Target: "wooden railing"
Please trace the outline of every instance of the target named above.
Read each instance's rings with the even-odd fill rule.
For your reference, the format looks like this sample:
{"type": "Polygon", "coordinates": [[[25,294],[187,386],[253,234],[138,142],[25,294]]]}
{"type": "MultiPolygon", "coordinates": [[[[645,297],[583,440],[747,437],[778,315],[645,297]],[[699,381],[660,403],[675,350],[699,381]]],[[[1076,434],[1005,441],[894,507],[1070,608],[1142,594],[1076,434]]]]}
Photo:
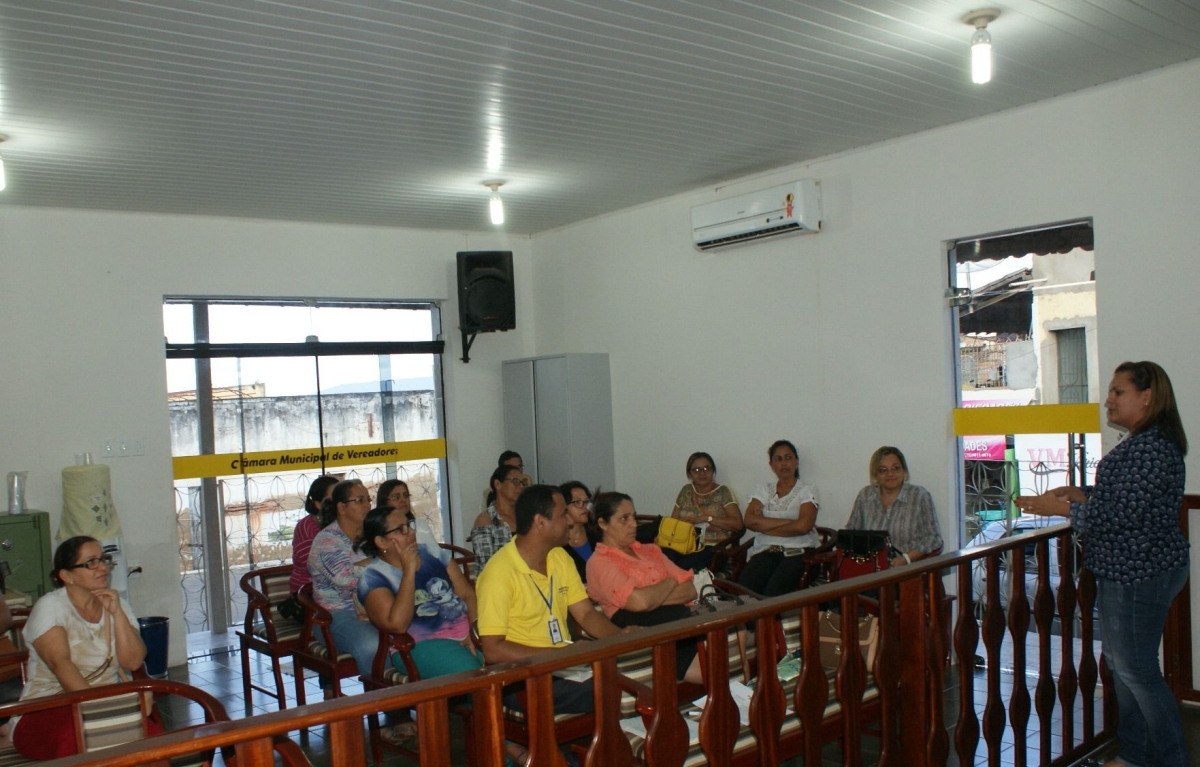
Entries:
{"type": "Polygon", "coordinates": [[[709,764],[773,764],[802,753],[806,764],[820,764],[823,741],[841,739],[844,765],[860,765],[864,711],[877,723],[881,765],[944,765],[952,748],[961,764],[974,764],[982,743],[991,764],[998,764],[1006,724],[1013,729],[1013,764],[1065,765],[1104,744],[1114,731],[1115,701],[1106,681],[1100,706],[1094,693],[1106,674],[1094,645],[1094,583],[1087,572],[1074,582],[1075,549],[1065,524],[983,546],[949,553],[908,566],[595,642],[585,642],[519,662],[214,725],[64,760],[59,764],[125,767],[209,748],[236,746],[238,767],[264,767],[273,764],[272,737],[327,724],[332,765],[364,765],[363,717],[374,712],[416,707],[422,767],[449,767],[451,699],[470,695],[475,743],[479,767],[503,766],[502,688],[513,683],[525,683],[533,765],[562,765],[552,726],[551,673],[570,666],[592,664],[595,682],[595,725],[584,764],[594,767],[637,763],[618,719],[622,685],[617,684],[617,656],[642,648],[654,647],[655,681],[638,702],[649,733],[643,761],[649,765],[681,765],[688,747],[687,729],[676,704],[675,641],[692,635],[706,639],[708,651],[703,654],[708,679],[729,679],[729,629],[748,623],[756,625],[758,669],[773,670],[782,654],[775,641],[782,614],[799,612],[803,668],[791,700],[786,701],[776,673],[758,673],[750,709],[750,725],[758,743],[751,753],[733,753],[739,727],[737,710],[726,684],[712,684],[699,726],[699,740],[709,764]],[[870,678],[860,653],[844,652],[831,686],[842,709],[831,718],[825,710],[831,687],[819,662],[820,604],[840,601],[845,646],[856,646],[859,592],[878,591],[880,623],[879,651],[870,678]],[[951,645],[959,659],[957,721],[945,722],[949,628],[943,613],[943,574],[949,572],[957,584],[958,606],[951,645]],[[972,601],[972,569],[976,563],[986,571],[986,604],[978,621],[972,601]],[[981,647],[987,670],[983,675],[986,702],[981,719],[975,714],[976,656],[981,647]],[[1013,586],[1007,613],[1001,606],[1001,559],[1012,551],[1010,568],[1013,586]],[[1033,545],[1038,566],[1034,594],[1026,595],[1024,548],[1033,545]],[[1001,684],[1001,650],[1010,644],[1014,671],[1009,695],[1001,684]],[[1058,547],[1061,578],[1055,595],[1050,576],[1050,547],[1058,547]],[[797,717],[802,726],[781,737],[785,717],[797,717]],[[879,691],[867,704],[862,699],[868,683],[879,691]],[[1036,652],[1026,653],[1026,636],[1036,636],[1036,652]],[[1083,649],[1076,658],[1074,638],[1077,626],[1083,649]],[[1036,725],[1039,735],[1030,740],[1025,733],[1036,725]]]}

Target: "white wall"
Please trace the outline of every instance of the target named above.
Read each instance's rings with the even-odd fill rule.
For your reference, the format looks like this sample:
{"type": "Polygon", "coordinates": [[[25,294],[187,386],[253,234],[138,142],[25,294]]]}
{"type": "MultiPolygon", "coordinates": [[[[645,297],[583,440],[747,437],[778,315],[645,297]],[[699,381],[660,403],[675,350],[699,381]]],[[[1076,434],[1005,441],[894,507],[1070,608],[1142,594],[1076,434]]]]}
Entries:
{"type": "MultiPolygon", "coordinates": [[[[818,486],[823,506],[819,523],[840,527],[865,481],[868,455],[880,444],[897,444],[907,453],[913,480],[931,489],[952,546],[959,522],[951,517],[954,470],[951,412],[952,392],[945,240],[1089,216],[1095,218],[1101,375],[1126,358],[1158,360],[1173,377],[1190,432],[1200,440],[1200,359],[1187,339],[1200,318],[1195,199],[1196,125],[1200,123],[1200,61],[1145,76],[822,161],[737,181],[718,191],[701,190],[534,237],[538,353],[605,352],[611,354],[618,486],[633,495],[641,513],[666,513],[683,481],[686,455],[705,449],[716,457],[720,477],[743,498],[753,483],[770,478],[764,450],[777,437],[798,443],[802,475],[818,486]],[[689,212],[692,205],[797,179],[819,178],[824,194],[823,232],[701,254],[691,248],[689,212]]],[[[1200,487],[1200,459],[1192,453],[1190,488],[1200,487]]]]}
{"type": "Polygon", "coordinates": [[[445,232],[188,217],[2,207],[0,215],[0,386],[7,403],[0,411],[0,472],[29,469],[29,507],[51,511],[55,532],[61,510],[60,470],[86,449],[98,454],[101,439],[117,437],[142,438],[146,456],[111,460],[114,494],[131,559],[141,560],[146,576],[130,582],[131,602],[139,615],[163,614],[172,618],[171,663],[183,662],[185,647],[178,586],[179,564],[173,508],[162,321],[163,294],[442,299],[446,345],[445,374],[452,499],[461,536],[464,515],[468,524],[502,443],[500,360],[533,353],[529,240],[445,232]],[[460,362],[454,253],[466,249],[512,249],[518,287],[518,329],[479,337],[467,366],[460,362]]]}

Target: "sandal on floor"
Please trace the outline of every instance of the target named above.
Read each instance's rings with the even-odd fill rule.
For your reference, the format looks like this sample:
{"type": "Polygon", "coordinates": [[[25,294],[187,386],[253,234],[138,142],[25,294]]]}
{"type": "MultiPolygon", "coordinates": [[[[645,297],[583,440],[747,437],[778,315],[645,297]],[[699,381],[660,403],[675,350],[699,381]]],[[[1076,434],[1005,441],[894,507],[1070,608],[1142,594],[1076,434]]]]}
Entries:
{"type": "Polygon", "coordinates": [[[395,746],[401,746],[413,740],[417,735],[417,728],[415,723],[409,722],[399,724],[380,728],[380,736],[384,743],[395,746]]]}
{"type": "Polygon", "coordinates": [[[509,741],[505,741],[505,767],[526,767],[529,756],[527,749],[519,744],[509,741]],[[518,754],[514,756],[512,750],[520,749],[518,754]]]}

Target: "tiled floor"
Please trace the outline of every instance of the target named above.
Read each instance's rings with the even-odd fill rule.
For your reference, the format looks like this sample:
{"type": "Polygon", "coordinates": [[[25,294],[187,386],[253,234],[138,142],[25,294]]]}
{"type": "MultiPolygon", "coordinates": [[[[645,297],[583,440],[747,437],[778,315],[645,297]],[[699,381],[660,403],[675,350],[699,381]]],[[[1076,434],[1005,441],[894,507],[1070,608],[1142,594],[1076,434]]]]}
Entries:
{"type": "MultiPolygon", "coordinates": [[[[169,677],[204,689],[222,702],[231,717],[239,718],[277,710],[275,700],[255,691],[249,701],[244,698],[239,656],[236,649],[218,638],[201,651],[211,654],[194,658],[185,665],[169,669],[169,677]]],[[[330,764],[326,734],[321,728],[314,728],[304,741],[297,735],[293,736],[317,767],[330,764]]],[[[1185,706],[1184,715],[1192,752],[1200,761],[1200,711],[1185,706]]],[[[164,710],[170,724],[177,726],[202,720],[201,712],[192,705],[181,705],[164,710]]],[[[946,721],[956,721],[959,702],[956,671],[947,684],[945,699],[946,721]]],[[[252,653],[251,668],[255,680],[271,688],[273,684],[269,665],[257,653],[252,653]]],[[[1033,713],[1027,734],[1029,764],[1038,764],[1038,718],[1033,713]]],[[[986,699],[986,675],[982,669],[975,673],[975,710],[981,717],[986,699]]],[[[878,757],[878,740],[865,734],[861,739],[864,765],[873,765],[878,757]]],[[[1006,728],[1000,756],[1000,765],[1013,765],[1013,734],[1011,728],[1006,728]]],[[[1001,683],[1006,699],[1014,680],[1010,653],[1001,662],[1001,683]]],[[[841,765],[841,753],[837,743],[831,743],[823,750],[823,766],[841,765]]],[[[1061,716],[1051,718],[1053,755],[1061,754],[1061,716]]],[[[307,699],[311,701],[321,700],[321,692],[315,678],[305,680],[307,699]]],[[[451,717],[452,742],[462,747],[461,724],[457,717],[451,717]]],[[[285,673],[289,707],[295,704],[294,677],[285,673]]],[[[411,765],[416,762],[391,754],[385,761],[386,765],[411,765]]],[[[980,741],[976,764],[987,764],[987,744],[980,741]]],[[[361,692],[361,684],[345,680],[344,689],[349,693],[361,692]]],[[[803,765],[803,760],[798,758],[784,763],[793,767],[803,765]]],[[[455,753],[454,764],[462,764],[462,753],[455,753]]],[[[952,752],[949,764],[957,765],[958,761],[952,752]]],[[[950,749],[954,748],[953,732],[950,732],[950,749]]],[[[1031,677],[1028,681],[1031,689],[1037,680],[1031,677]]],[[[1097,715],[1101,715],[1098,700],[1097,715]]]]}

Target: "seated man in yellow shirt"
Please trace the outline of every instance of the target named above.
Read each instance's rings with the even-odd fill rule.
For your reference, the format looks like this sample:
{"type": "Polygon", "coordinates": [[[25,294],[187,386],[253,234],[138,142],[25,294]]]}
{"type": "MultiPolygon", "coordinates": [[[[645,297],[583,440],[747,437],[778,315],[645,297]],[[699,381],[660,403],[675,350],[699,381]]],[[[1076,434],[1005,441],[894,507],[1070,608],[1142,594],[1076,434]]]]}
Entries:
{"type": "MultiPolygon", "coordinates": [[[[604,638],[622,631],[600,612],[594,609],[571,558],[561,547],[566,541],[568,526],[565,500],[557,488],[547,485],[533,485],[522,492],[515,505],[516,536],[492,557],[477,580],[478,628],[486,663],[506,662],[569,646],[568,615],[591,637],[604,638]]],[[[593,710],[592,681],[577,682],[554,678],[553,688],[556,713],[585,713],[593,710]]]]}

